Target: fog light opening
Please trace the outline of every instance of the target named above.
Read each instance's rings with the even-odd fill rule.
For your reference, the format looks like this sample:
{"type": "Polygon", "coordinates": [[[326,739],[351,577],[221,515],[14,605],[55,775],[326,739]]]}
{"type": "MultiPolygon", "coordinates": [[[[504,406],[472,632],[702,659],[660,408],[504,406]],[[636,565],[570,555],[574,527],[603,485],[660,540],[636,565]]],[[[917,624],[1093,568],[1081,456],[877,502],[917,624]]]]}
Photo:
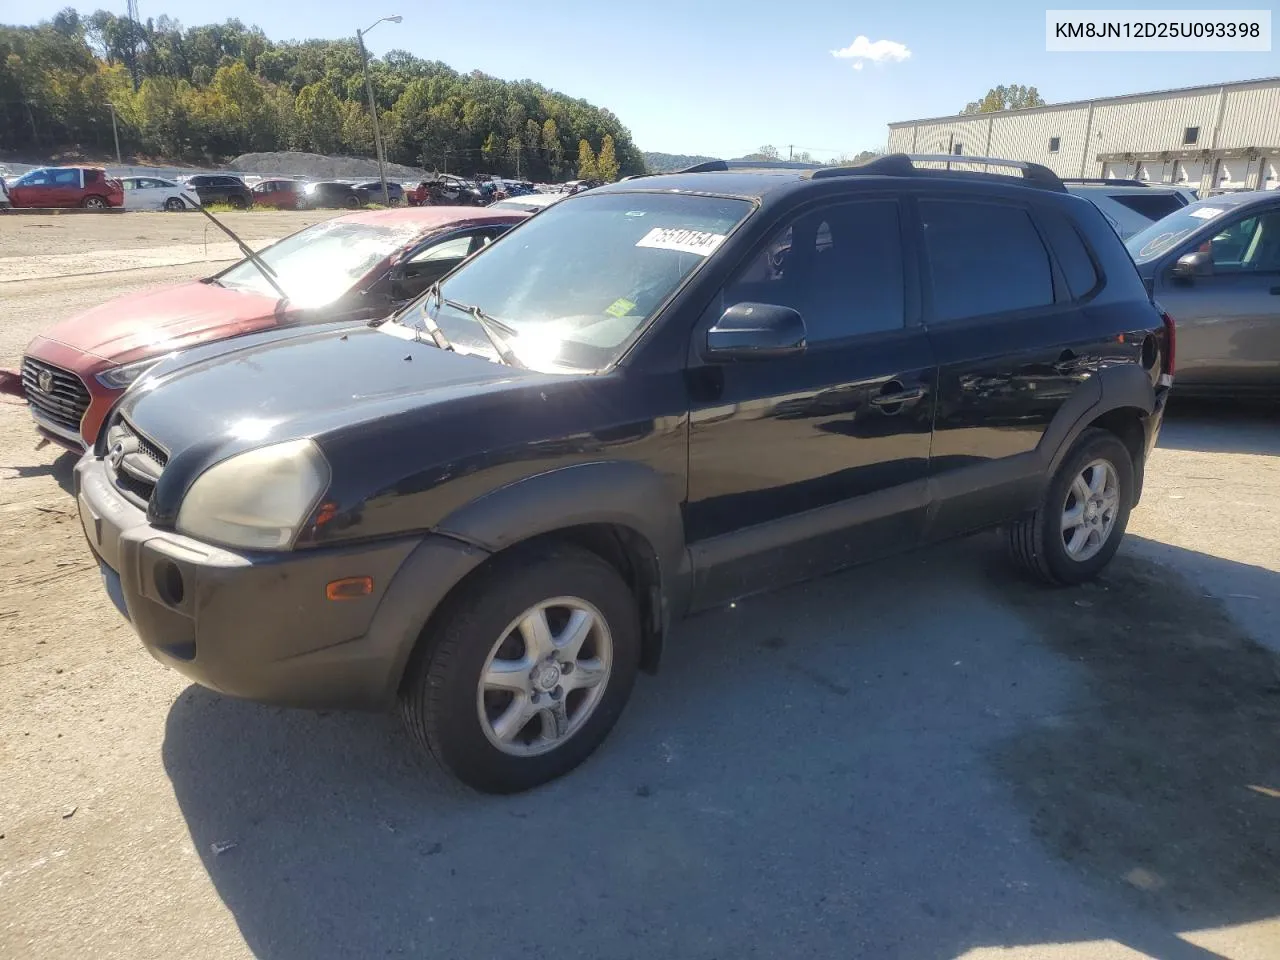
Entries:
{"type": "Polygon", "coordinates": [[[373,581],[370,576],[346,578],[330,582],[326,587],[326,595],[329,600],[337,601],[357,599],[371,595],[373,588],[373,581]]]}
{"type": "Polygon", "coordinates": [[[154,572],[156,590],[161,599],[170,606],[177,607],[182,604],[185,592],[182,574],[178,566],[169,560],[156,565],[154,572]]]}

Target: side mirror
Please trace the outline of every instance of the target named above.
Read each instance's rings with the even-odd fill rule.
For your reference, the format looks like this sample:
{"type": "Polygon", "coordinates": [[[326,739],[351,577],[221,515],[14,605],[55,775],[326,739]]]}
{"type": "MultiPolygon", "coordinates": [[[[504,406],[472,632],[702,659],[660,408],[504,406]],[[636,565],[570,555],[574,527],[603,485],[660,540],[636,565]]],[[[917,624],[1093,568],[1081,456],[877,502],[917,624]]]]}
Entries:
{"type": "Polygon", "coordinates": [[[729,307],[707,333],[706,348],[703,355],[706,360],[727,361],[766,359],[802,354],[806,347],[806,329],[801,315],[793,309],[771,304],[744,302],[729,307]]]}
{"type": "Polygon", "coordinates": [[[1208,277],[1214,275],[1214,265],[1211,253],[1203,251],[1195,251],[1184,255],[1177,260],[1173,268],[1173,276],[1179,279],[1191,281],[1197,278],[1208,277]]]}

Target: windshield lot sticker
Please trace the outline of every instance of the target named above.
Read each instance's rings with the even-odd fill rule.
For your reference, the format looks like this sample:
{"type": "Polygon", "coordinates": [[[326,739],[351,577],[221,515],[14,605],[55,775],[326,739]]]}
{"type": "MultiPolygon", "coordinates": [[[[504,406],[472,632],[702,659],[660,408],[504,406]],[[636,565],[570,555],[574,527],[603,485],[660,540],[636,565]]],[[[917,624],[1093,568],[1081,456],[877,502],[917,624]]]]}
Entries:
{"type": "Polygon", "coordinates": [[[655,228],[636,243],[636,247],[671,250],[680,252],[706,256],[713,252],[725,239],[725,235],[685,229],[655,228]]]}
{"type": "Polygon", "coordinates": [[[609,315],[620,318],[628,316],[630,310],[637,305],[633,302],[624,298],[620,298],[612,303],[605,311],[609,315]]]}
{"type": "Polygon", "coordinates": [[[1226,211],[1222,208],[1207,207],[1189,211],[1189,215],[1198,218],[1208,220],[1221,215],[1226,211]]]}

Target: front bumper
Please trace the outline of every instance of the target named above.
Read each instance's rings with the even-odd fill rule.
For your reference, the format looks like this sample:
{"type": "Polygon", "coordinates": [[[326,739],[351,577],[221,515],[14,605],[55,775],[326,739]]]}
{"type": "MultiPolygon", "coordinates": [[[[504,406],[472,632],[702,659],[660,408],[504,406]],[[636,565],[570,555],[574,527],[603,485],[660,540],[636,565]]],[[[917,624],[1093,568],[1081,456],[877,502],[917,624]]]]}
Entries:
{"type": "Polygon", "coordinates": [[[154,658],[202,685],[229,695],[283,706],[380,709],[392,702],[408,656],[439,597],[432,588],[452,585],[483,559],[483,553],[453,540],[431,536],[280,554],[248,554],[216,547],[149,525],[143,512],[115,491],[103,461],[88,455],[75,469],[75,490],[83,529],[101,568],[107,591],[154,658]],[[371,576],[374,586],[370,596],[336,601],[326,598],[326,585],[336,579],[371,576]]]}

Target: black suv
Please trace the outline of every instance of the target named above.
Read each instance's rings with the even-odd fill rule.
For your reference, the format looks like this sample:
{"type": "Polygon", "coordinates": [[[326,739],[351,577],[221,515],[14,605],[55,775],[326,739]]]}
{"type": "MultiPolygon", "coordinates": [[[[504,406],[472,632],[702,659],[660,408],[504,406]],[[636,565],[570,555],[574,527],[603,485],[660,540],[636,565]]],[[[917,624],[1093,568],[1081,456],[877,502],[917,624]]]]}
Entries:
{"type": "Polygon", "coordinates": [[[1119,239],[1092,203],[1069,196],[1049,170],[1026,163],[1017,176],[949,171],[893,155],[858,168],[742,173],[725,168],[629,180],[562,201],[510,231],[386,321],[264,333],[208,345],[163,361],[123,396],[75,478],[83,525],[114,600],[158,660],[223,693],[294,706],[381,708],[398,702],[409,730],[449,771],[483,791],[523,790],[573,769],[603,740],[623,710],[638,669],[655,669],[673,619],[785,583],[927,543],[1002,525],[1016,561],[1049,583],[1073,583],[1094,576],[1116,552],[1160,426],[1172,371],[1173,328],[1153,303],[1119,239]]]}
{"type": "Polygon", "coordinates": [[[245,209],[253,205],[253,195],[243,180],[236,176],[208,174],[200,174],[189,177],[184,184],[195,192],[203,205],[224,203],[238,209],[245,209]]]}

